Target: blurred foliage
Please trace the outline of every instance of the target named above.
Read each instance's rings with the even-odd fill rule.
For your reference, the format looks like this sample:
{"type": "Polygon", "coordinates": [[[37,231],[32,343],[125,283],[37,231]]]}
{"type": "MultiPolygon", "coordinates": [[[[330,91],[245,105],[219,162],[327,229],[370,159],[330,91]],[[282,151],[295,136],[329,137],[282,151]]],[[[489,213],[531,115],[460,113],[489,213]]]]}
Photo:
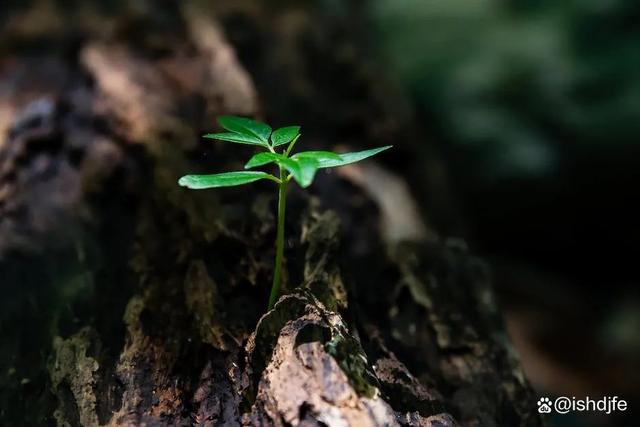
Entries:
{"type": "Polygon", "coordinates": [[[572,144],[600,145],[604,149],[612,145],[635,144],[640,127],[640,50],[639,3],[626,0],[509,0],[458,0],[436,1],[412,0],[373,0],[372,20],[377,28],[377,40],[384,56],[389,58],[392,70],[414,95],[431,121],[425,125],[435,130],[436,135],[474,154],[479,174],[485,176],[541,176],[553,172],[557,164],[557,146],[572,144]]]}
{"type": "MultiPolygon", "coordinates": [[[[461,234],[471,241],[474,248],[490,259],[501,301],[514,312],[534,312],[536,326],[523,334],[558,366],[566,363],[567,369],[556,384],[536,372],[535,363],[529,365],[531,378],[539,387],[565,388],[574,372],[580,372],[582,382],[604,392],[637,394],[637,387],[629,376],[639,348],[640,296],[638,292],[637,246],[640,236],[638,199],[640,195],[640,2],[627,0],[370,0],[375,43],[391,75],[413,98],[426,133],[425,144],[435,145],[445,154],[456,197],[465,222],[461,231],[437,224],[442,234],[461,234]],[[540,327],[539,319],[554,319],[548,327],[540,327]]],[[[603,421],[589,422],[581,414],[547,419],[553,425],[599,425],[603,421]]]]}

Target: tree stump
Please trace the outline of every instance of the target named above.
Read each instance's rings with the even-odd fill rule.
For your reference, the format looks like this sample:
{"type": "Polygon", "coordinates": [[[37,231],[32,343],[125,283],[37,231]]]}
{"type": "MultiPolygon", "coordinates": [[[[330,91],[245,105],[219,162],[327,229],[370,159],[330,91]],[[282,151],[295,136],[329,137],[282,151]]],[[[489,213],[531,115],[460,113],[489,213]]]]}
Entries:
{"type": "Polygon", "coordinates": [[[439,164],[423,144],[414,142],[416,125],[403,100],[379,82],[369,65],[357,52],[357,40],[349,34],[350,5],[339,18],[284,2],[270,9],[260,2],[221,2],[209,7],[198,1],[173,2],[161,11],[146,5],[65,9],[43,0],[7,12],[0,46],[6,53],[0,64],[0,276],[4,295],[0,304],[0,425],[127,426],[299,425],[358,426],[541,425],[532,393],[507,338],[485,264],[470,253],[462,241],[440,238],[426,221],[425,204],[411,192],[404,178],[412,178],[418,190],[434,189],[435,200],[447,199],[436,172],[420,172],[422,166],[439,164]],[[302,123],[305,142],[312,147],[369,147],[395,142],[397,154],[319,177],[310,194],[292,190],[288,219],[284,293],[273,310],[266,312],[275,240],[275,191],[268,182],[245,189],[193,192],[176,185],[180,175],[238,169],[251,150],[203,142],[198,136],[214,128],[214,118],[223,113],[274,119],[277,125],[302,123]],[[404,156],[412,159],[404,176],[393,167],[404,156]]]}

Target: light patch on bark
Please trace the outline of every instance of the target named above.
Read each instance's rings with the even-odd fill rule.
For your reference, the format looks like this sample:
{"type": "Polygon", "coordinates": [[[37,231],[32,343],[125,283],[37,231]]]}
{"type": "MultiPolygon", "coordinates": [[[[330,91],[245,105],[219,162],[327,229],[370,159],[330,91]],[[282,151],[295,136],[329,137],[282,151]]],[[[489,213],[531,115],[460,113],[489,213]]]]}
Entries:
{"type": "MultiPolygon", "coordinates": [[[[96,410],[95,378],[94,373],[100,368],[98,363],[94,358],[87,356],[87,351],[91,343],[90,337],[91,331],[87,326],[66,340],[58,336],[54,338],[53,351],[55,358],[50,373],[53,390],[63,400],[61,388],[67,385],[71,391],[78,411],[80,425],[87,427],[99,425],[96,410]]],[[[55,412],[54,416],[59,427],[69,426],[68,415],[61,405],[55,412]]]]}

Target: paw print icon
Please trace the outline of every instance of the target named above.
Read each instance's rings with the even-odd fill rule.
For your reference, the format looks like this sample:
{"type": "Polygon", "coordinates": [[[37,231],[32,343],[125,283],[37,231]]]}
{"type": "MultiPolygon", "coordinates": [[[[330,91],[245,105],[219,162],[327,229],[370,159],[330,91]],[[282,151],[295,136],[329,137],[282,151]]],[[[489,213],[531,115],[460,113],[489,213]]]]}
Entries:
{"type": "Polygon", "coordinates": [[[552,403],[549,398],[545,397],[543,397],[539,399],[537,403],[538,407],[538,412],[546,414],[547,413],[551,413],[552,409],[552,403]]]}

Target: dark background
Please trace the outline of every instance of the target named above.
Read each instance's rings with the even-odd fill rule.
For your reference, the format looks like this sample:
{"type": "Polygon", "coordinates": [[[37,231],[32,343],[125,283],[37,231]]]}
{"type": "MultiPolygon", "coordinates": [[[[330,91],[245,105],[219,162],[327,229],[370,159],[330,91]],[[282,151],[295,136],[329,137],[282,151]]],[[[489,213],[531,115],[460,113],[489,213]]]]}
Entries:
{"type": "MultiPolygon", "coordinates": [[[[408,93],[426,130],[425,143],[436,145],[446,160],[459,217],[434,218],[436,228],[447,234],[462,235],[491,263],[509,327],[530,379],[542,395],[596,396],[618,395],[632,401],[638,392],[637,362],[640,349],[640,302],[638,290],[640,147],[638,141],[640,122],[640,10],[636,2],[620,0],[606,1],[408,1],[378,0],[371,9],[374,45],[386,72],[408,93]]],[[[553,420],[553,424],[571,425],[572,420],[567,415],[553,420]]],[[[588,421],[575,415],[576,423],[588,421]]]]}

